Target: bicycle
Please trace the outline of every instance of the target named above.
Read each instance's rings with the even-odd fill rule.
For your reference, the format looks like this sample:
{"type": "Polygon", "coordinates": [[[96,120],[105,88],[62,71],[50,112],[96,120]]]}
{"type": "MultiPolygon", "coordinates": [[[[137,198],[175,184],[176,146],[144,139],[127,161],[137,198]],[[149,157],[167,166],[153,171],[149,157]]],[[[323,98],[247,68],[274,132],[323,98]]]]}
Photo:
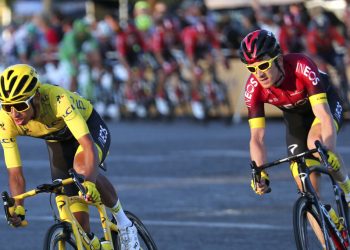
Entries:
{"type": "MultiPolygon", "coordinates": [[[[297,249],[303,250],[316,249],[339,250],[348,249],[349,245],[349,225],[348,206],[344,194],[328,170],[331,168],[327,160],[327,152],[320,142],[316,141],[315,148],[302,153],[273,161],[262,165],[258,167],[254,161],[251,162],[252,176],[254,185],[261,179],[261,171],[286,162],[295,162],[298,167],[300,180],[302,184],[302,188],[299,192],[300,196],[296,201],[293,208],[293,223],[294,235],[297,249]],[[336,225],[333,215],[330,211],[334,211],[329,204],[323,204],[313,187],[311,183],[310,176],[313,172],[321,174],[329,177],[332,184],[336,206],[336,214],[339,219],[341,224],[336,225]],[[315,153],[317,153],[321,156],[320,164],[322,165],[309,167],[306,165],[305,158],[315,153]],[[310,227],[307,226],[310,222],[310,227]]],[[[270,187],[267,192],[272,192],[270,187]]]]}
{"type": "MultiPolygon", "coordinates": [[[[40,193],[44,193],[57,194],[55,199],[59,214],[59,217],[57,217],[51,202],[51,195],[50,202],[51,207],[54,212],[54,219],[55,223],[47,230],[44,240],[43,250],[50,250],[56,249],[60,250],[73,249],[77,250],[92,249],[90,246],[91,241],[90,239],[70,210],[70,206],[75,203],[81,203],[96,207],[100,217],[101,226],[104,234],[101,240],[105,245],[100,249],[121,249],[121,243],[118,236],[118,226],[113,216],[109,220],[107,213],[106,208],[101,201],[95,202],[87,202],[84,198],[86,189],[82,186],[83,178],[72,169],[69,172],[70,178],[56,180],[49,184],[42,184],[33,189],[22,194],[11,197],[6,191],[2,192],[2,197],[4,205],[6,219],[10,225],[9,219],[11,216],[10,210],[14,205],[16,199],[24,199],[35,196],[40,193]],[[64,186],[75,183],[84,196],[67,196],[64,192],[64,186]]],[[[137,228],[141,249],[157,250],[157,247],[149,232],[140,219],[131,212],[125,211],[126,215],[134,224],[137,228]]],[[[21,225],[26,226],[28,221],[24,220],[21,225]]]]}

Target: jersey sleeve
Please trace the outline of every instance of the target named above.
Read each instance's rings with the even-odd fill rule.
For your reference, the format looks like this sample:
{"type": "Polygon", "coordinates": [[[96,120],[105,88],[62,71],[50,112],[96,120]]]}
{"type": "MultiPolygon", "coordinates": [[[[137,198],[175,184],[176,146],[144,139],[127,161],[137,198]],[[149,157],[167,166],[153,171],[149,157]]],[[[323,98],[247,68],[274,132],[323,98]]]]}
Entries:
{"type": "Polygon", "coordinates": [[[296,70],[297,77],[302,81],[307,90],[308,94],[309,100],[312,106],[321,103],[327,103],[327,97],[324,85],[323,84],[320,79],[319,71],[315,63],[309,58],[305,56],[298,60],[296,70]]]}
{"type": "Polygon", "coordinates": [[[126,51],[126,36],[122,33],[117,36],[116,43],[117,52],[122,56],[125,57],[127,52],[126,51]]]}
{"type": "Polygon", "coordinates": [[[0,111],[0,121],[1,119],[0,126],[0,140],[3,150],[5,163],[7,168],[19,167],[23,165],[22,164],[18,147],[16,139],[16,127],[11,125],[11,120],[7,117],[5,117],[6,115],[0,111]]]}
{"type": "Polygon", "coordinates": [[[248,78],[248,80],[245,87],[245,103],[248,110],[248,119],[250,127],[251,128],[264,128],[265,126],[265,118],[264,103],[261,99],[261,97],[259,89],[259,84],[257,80],[252,76],[248,78]]]}
{"type": "Polygon", "coordinates": [[[84,109],[83,103],[71,93],[66,92],[62,88],[62,91],[56,95],[56,100],[49,100],[52,102],[52,106],[56,107],[56,116],[63,118],[67,126],[77,140],[83,136],[89,133],[89,130],[86,122],[84,118],[78,109],[84,109]]]}
{"type": "Polygon", "coordinates": [[[152,51],[156,53],[162,51],[162,47],[163,35],[159,28],[154,32],[154,33],[152,37],[152,51]]]}

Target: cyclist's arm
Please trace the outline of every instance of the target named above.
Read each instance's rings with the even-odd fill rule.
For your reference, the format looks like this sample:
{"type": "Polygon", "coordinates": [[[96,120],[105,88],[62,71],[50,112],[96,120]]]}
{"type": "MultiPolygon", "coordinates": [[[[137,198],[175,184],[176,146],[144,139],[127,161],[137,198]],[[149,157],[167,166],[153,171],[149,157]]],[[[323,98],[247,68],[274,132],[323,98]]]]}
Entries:
{"type": "Polygon", "coordinates": [[[251,128],[250,133],[251,131],[250,145],[250,149],[251,159],[256,162],[257,165],[259,166],[266,162],[266,150],[264,140],[265,132],[265,128],[261,127],[257,128],[251,128]]]}
{"type": "Polygon", "coordinates": [[[334,122],[328,103],[327,102],[325,103],[320,103],[312,105],[312,110],[316,117],[320,120],[322,141],[325,146],[330,150],[333,151],[335,150],[336,142],[336,128],[334,122]]]}
{"type": "MultiPolygon", "coordinates": [[[[251,158],[259,166],[266,162],[266,150],[264,141],[265,131],[265,120],[262,116],[258,118],[254,118],[249,120],[251,132],[250,146],[250,150],[251,158]]],[[[260,195],[264,194],[269,191],[268,185],[269,187],[269,179],[267,174],[263,171],[261,174],[261,179],[257,182],[251,181],[251,186],[255,193],[260,195]]]]}
{"type": "MultiPolygon", "coordinates": [[[[17,167],[7,168],[8,174],[9,187],[11,195],[11,196],[15,196],[21,194],[25,192],[25,180],[21,166],[17,167]]],[[[16,206],[21,205],[23,206],[23,200],[16,200],[16,206]]]]}
{"type": "Polygon", "coordinates": [[[90,181],[95,183],[98,173],[98,169],[97,167],[99,162],[98,153],[97,149],[92,138],[90,134],[86,134],[79,138],[78,141],[81,146],[83,150],[83,159],[79,160],[75,163],[84,165],[78,169],[81,169],[80,174],[84,175],[86,180],[90,181]]]}
{"type": "MultiPolygon", "coordinates": [[[[5,129],[0,131],[0,137],[3,150],[4,154],[4,158],[7,169],[8,175],[8,180],[10,192],[12,196],[14,196],[25,192],[25,181],[22,170],[22,162],[20,157],[20,153],[18,147],[16,137],[15,135],[11,133],[12,129],[11,125],[4,119],[5,123],[4,127],[5,129]]],[[[16,205],[23,205],[23,201],[16,201],[16,205]]]]}
{"type": "Polygon", "coordinates": [[[57,112],[56,116],[63,118],[68,128],[79,143],[81,147],[77,152],[76,158],[74,162],[74,166],[80,174],[83,174],[87,180],[95,182],[97,174],[98,156],[97,149],[92,138],[86,121],[87,117],[84,118],[84,115],[91,114],[89,110],[93,108],[90,103],[76,95],[72,93],[58,88],[56,92],[54,92],[54,98],[51,98],[53,108],[57,112]],[[56,95],[59,95],[59,98],[57,99],[56,95]]]}

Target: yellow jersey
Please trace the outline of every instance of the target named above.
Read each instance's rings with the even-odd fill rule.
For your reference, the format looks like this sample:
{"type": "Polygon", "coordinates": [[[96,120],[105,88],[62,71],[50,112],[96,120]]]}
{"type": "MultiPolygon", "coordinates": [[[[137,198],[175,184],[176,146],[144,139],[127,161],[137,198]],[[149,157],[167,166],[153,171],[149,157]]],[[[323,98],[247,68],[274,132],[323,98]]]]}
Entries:
{"type": "Polygon", "coordinates": [[[0,109],[0,141],[3,148],[5,161],[7,168],[22,166],[16,138],[18,136],[28,136],[53,141],[67,140],[73,136],[77,139],[89,133],[89,130],[86,122],[92,113],[93,107],[90,102],[77,94],[58,86],[47,84],[42,84],[38,90],[40,94],[40,108],[36,111],[35,118],[31,120],[25,125],[17,125],[9,114],[0,109]]]}

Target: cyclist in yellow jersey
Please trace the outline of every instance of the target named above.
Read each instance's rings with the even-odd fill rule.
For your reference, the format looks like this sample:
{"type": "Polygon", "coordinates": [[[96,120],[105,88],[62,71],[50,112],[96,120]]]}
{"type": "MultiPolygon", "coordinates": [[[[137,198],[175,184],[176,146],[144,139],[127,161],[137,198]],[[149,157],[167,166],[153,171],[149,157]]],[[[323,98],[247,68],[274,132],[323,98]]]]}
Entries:
{"type": "MultiPolygon", "coordinates": [[[[99,172],[99,168],[105,159],[110,145],[110,133],[106,125],[88,100],[74,93],[57,86],[40,83],[36,70],[27,64],[18,64],[6,68],[0,76],[0,100],[1,104],[0,117],[0,139],[4,152],[4,156],[9,178],[9,186],[12,197],[25,191],[25,179],[23,174],[21,161],[17,143],[17,136],[27,136],[45,139],[48,148],[52,179],[63,179],[69,177],[68,170],[72,167],[86,178],[83,184],[87,191],[87,200],[101,200],[106,206],[111,208],[113,214],[121,230],[120,236],[123,250],[140,249],[136,228],[126,216],[113,186],[106,177],[99,172]]],[[[86,232],[90,230],[88,210],[87,206],[80,204],[71,208],[86,232]]],[[[13,227],[19,227],[25,215],[25,211],[23,201],[16,201],[12,222],[13,227]]],[[[72,185],[66,189],[69,195],[78,195],[78,189],[72,185]]]]}
{"type": "MultiPolygon", "coordinates": [[[[264,141],[265,133],[265,117],[264,104],[268,103],[277,107],[283,112],[283,116],[286,127],[286,141],[289,155],[294,155],[315,147],[314,141],[319,139],[328,149],[328,160],[332,168],[331,173],[344,192],[348,204],[350,204],[350,182],[343,162],[336,149],[337,133],[341,127],[343,119],[343,104],[337,93],[332,86],[327,75],[319,71],[316,65],[310,58],[303,54],[291,53],[283,55],[279,44],[272,32],[264,30],[257,30],[250,33],[242,40],[240,50],[240,59],[251,73],[247,81],[245,91],[245,102],[248,109],[248,116],[251,134],[250,145],[250,151],[251,157],[259,166],[267,162],[266,146],[264,141]]],[[[267,173],[263,172],[261,180],[257,185],[252,187],[257,194],[265,194],[269,189],[269,178],[267,173]]],[[[298,177],[298,170],[295,164],[291,164],[291,170],[300,189],[301,183],[298,177]]],[[[317,164],[317,158],[309,158],[306,163],[311,166],[317,164]]],[[[313,186],[317,188],[317,179],[315,175],[311,175],[313,186]]]]}

